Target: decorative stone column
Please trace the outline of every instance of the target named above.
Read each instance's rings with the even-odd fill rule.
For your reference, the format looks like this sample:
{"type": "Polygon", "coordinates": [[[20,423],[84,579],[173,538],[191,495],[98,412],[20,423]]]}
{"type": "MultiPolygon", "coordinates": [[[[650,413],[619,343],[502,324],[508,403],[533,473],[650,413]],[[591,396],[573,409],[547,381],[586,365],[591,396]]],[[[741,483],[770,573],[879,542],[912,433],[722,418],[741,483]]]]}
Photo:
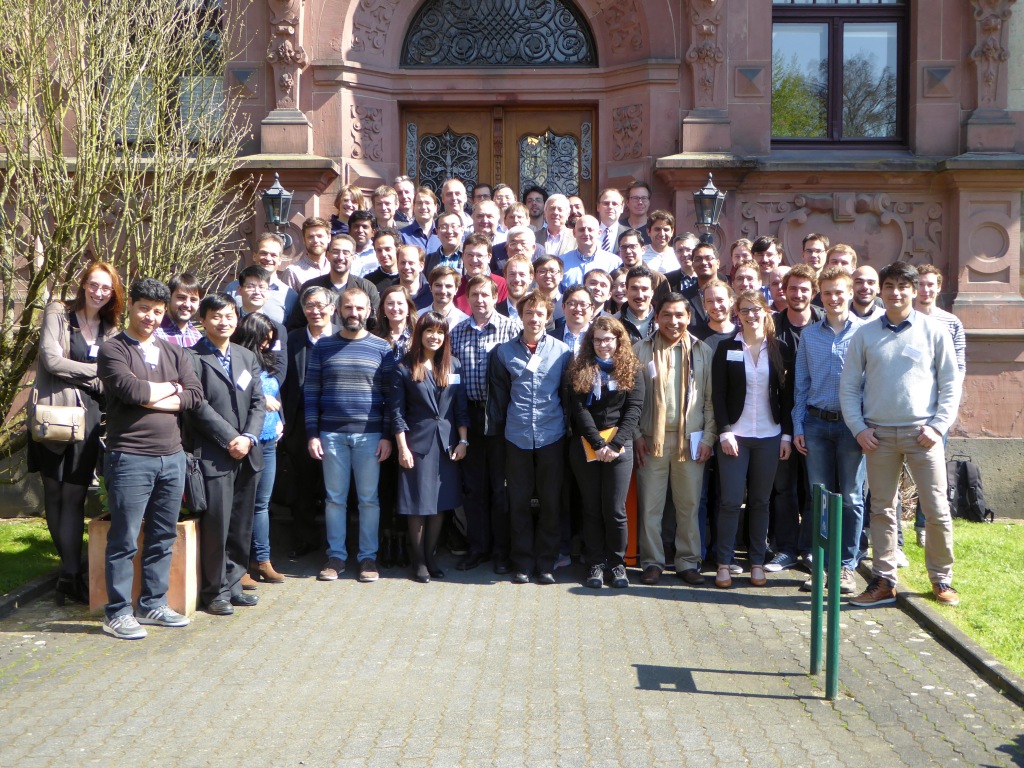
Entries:
{"type": "Polygon", "coordinates": [[[302,23],[304,0],[267,0],[270,12],[269,19],[270,40],[266,58],[273,72],[275,107],[261,123],[262,153],[267,154],[312,154],[313,148],[312,126],[302,111],[298,108],[300,76],[310,61],[302,45],[302,23]]]}
{"type": "Polygon", "coordinates": [[[1017,0],[971,0],[974,20],[975,44],[968,57],[975,65],[977,97],[977,106],[967,121],[967,152],[1013,152],[1016,136],[1016,125],[1008,113],[1008,37],[1010,8],[1017,0]]]}
{"type": "Polygon", "coordinates": [[[727,109],[727,95],[726,78],[721,75],[726,57],[723,44],[725,37],[725,0],[688,0],[685,4],[691,44],[684,57],[691,71],[693,88],[694,108],[683,120],[681,147],[682,152],[720,152],[729,150],[731,142],[727,109]]]}

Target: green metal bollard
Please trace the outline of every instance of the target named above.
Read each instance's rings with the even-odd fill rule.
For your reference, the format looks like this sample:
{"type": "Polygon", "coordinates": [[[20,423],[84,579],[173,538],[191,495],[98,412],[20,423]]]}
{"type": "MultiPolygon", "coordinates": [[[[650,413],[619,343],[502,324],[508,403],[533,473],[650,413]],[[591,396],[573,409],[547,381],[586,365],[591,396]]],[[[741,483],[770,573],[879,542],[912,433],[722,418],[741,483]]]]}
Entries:
{"type": "Polygon", "coordinates": [[[823,553],[821,528],[822,514],[827,498],[827,491],[823,485],[817,484],[812,489],[813,528],[812,548],[811,645],[810,674],[817,675],[821,670],[822,653],[823,553]]]}
{"type": "MultiPolygon", "coordinates": [[[[840,640],[839,632],[840,616],[841,547],[842,539],[842,498],[841,494],[825,493],[828,499],[828,540],[829,562],[829,582],[831,586],[828,597],[827,620],[826,680],[826,698],[831,701],[836,699],[838,694],[838,683],[840,640]]],[[[816,572],[820,574],[821,566],[815,561],[816,572]]]]}

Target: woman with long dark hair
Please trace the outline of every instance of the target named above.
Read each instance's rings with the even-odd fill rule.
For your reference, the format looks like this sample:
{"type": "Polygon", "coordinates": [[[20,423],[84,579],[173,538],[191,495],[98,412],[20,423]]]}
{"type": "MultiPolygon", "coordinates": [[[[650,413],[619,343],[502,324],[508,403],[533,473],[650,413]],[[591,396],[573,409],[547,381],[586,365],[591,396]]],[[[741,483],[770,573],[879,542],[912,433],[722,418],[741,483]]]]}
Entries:
{"type": "Polygon", "coordinates": [[[628,584],[624,560],[628,536],[625,504],[633,466],[632,438],[639,420],[644,398],[644,382],[626,330],[618,320],[607,315],[595,319],[582,340],[579,352],[570,363],[566,375],[569,391],[569,407],[575,439],[570,444],[569,459],[579,485],[583,506],[583,538],[588,574],[586,587],[599,588],[603,585],[605,569],[610,570],[612,587],[625,588],[628,584]]]}
{"type": "Polygon", "coordinates": [[[712,396],[715,418],[719,428],[718,464],[721,494],[717,528],[717,588],[731,587],[730,565],[733,561],[735,541],[741,506],[745,495],[750,534],[749,557],[751,568],[751,586],[766,586],[764,567],[769,519],[769,501],[779,460],[788,460],[791,452],[792,420],[792,371],[794,359],[791,348],[776,336],[771,312],[762,293],[756,289],[740,293],[737,301],[740,329],[734,338],[719,343],[712,363],[712,396]]]}
{"type": "Polygon", "coordinates": [[[396,370],[391,393],[392,420],[398,451],[399,470],[398,487],[398,512],[407,518],[413,578],[423,584],[445,575],[434,563],[434,554],[444,521],[444,513],[462,503],[461,474],[457,463],[465,457],[468,444],[469,411],[467,397],[461,379],[461,364],[452,354],[447,320],[437,312],[429,311],[419,318],[414,329],[410,351],[396,370]]]}
{"type": "Polygon", "coordinates": [[[75,443],[29,442],[28,469],[42,476],[46,521],[61,562],[56,589],[56,604],[61,605],[67,600],[88,604],[88,584],[82,569],[82,549],[85,499],[99,460],[102,429],[103,389],[97,374],[96,362],[100,344],[117,333],[126,301],[123,285],[115,268],[106,262],[94,261],[83,272],[75,299],[69,302],[53,301],[44,310],[35,380],[32,396],[35,405],[80,406],[85,410],[85,439],[75,443]]]}
{"type": "Polygon", "coordinates": [[[284,583],[284,577],[272,567],[270,555],[270,538],[269,506],[274,486],[277,462],[277,444],[283,433],[282,409],[279,383],[276,377],[276,358],[273,350],[279,340],[277,326],[271,319],[255,311],[240,320],[231,340],[254,353],[261,368],[260,376],[266,405],[266,415],[259,439],[264,461],[264,467],[257,484],[248,573],[242,582],[244,588],[256,589],[255,582],[261,580],[268,583],[284,583]]]}

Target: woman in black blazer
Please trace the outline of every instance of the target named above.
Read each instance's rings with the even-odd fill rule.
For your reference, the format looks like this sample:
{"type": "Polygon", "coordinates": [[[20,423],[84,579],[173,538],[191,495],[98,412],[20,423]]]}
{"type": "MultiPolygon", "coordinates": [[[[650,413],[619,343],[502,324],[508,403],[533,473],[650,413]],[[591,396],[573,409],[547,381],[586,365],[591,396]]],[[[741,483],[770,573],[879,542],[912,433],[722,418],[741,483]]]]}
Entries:
{"type": "Polygon", "coordinates": [[[750,534],[751,586],[764,586],[766,582],[764,567],[769,519],[769,501],[779,460],[788,460],[791,450],[792,422],[792,380],[793,354],[788,345],[776,338],[770,309],[760,291],[745,291],[736,300],[741,329],[735,338],[722,341],[718,346],[712,362],[712,401],[720,435],[718,457],[721,499],[718,514],[716,587],[725,588],[732,586],[729,566],[732,562],[741,506],[745,495],[750,534]]]}
{"type": "Polygon", "coordinates": [[[396,370],[391,392],[392,419],[398,451],[400,471],[398,481],[398,512],[407,517],[414,580],[427,584],[431,578],[442,578],[444,573],[434,565],[433,558],[444,520],[443,513],[462,504],[461,475],[457,463],[466,456],[469,419],[468,402],[461,378],[461,364],[451,354],[448,324],[443,315],[430,311],[419,318],[412,335],[410,351],[396,370]]]}
{"type": "Polygon", "coordinates": [[[618,320],[602,315],[595,320],[580,343],[580,350],[567,369],[568,400],[575,439],[570,444],[569,459],[579,485],[583,506],[583,538],[588,574],[585,585],[591,588],[602,588],[606,568],[610,570],[612,587],[623,588],[628,586],[624,560],[628,534],[625,504],[633,466],[632,438],[638,423],[644,399],[644,382],[626,330],[618,320]],[[594,458],[588,461],[586,448],[590,449],[594,458]],[[615,427],[614,436],[606,432],[615,427]]]}

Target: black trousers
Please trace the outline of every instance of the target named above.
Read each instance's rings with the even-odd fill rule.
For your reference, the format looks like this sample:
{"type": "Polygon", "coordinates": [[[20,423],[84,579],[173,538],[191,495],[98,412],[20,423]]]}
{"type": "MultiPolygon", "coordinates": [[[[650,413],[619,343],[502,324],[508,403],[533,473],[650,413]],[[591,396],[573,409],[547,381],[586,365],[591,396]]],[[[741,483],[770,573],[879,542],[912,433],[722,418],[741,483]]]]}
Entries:
{"type": "Polygon", "coordinates": [[[533,450],[523,450],[506,441],[506,476],[508,485],[509,512],[511,527],[511,561],[515,570],[527,574],[552,572],[558,555],[560,536],[560,517],[565,451],[565,439],[561,438],[553,443],[533,450]],[[535,525],[531,503],[535,490],[539,503],[539,514],[535,525]]]}
{"type": "Polygon", "coordinates": [[[499,562],[509,558],[509,508],[506,488],[505,453],[505,440],[501,437],[485,437],[484,432],[484,413],[482,408],[471,404],[468,437],[470,445],[463,463],[463,483],[466,491],[463,506],[466,517],[467,536],[471,555],[493,555],[499,562]]]}
{"type": "Polygon", "coordinates": [[[240,581],[247,569],[250,551],[257,484],[259,475],[251,467],[249,461],[244,460],[228,474],[204,479],[208,506],[200,522],[200,554],[201,562],[200,599],[205,604],[217,599],[226,599],[241,593],[240,581]]]}
{"type": "Polygon", "coordinates": [[[593,461],[588,463],[579,437],[574,437],[569,448],[570,460],[582,497],[584,554],[587,565],[605,565],[610,568],[623,564],[628,541],[628,524],[625,506],[633,467],[632,443],[626,444],[621,455],[612,462],[593,461]]]}
{"type": "Polygon", "coordinates": [[[322,501],[325,497],[322,462],[310,457],[305,442],[300,439],[292,439],[285,444],[291,471],[290,478],[292,482],[288,494],[289,505],[293,521],[292,538],[293,546],[308,545],[319,547],[323,540],[322,532],[316,521],[317,514],[320,510],[322,501]]]}

